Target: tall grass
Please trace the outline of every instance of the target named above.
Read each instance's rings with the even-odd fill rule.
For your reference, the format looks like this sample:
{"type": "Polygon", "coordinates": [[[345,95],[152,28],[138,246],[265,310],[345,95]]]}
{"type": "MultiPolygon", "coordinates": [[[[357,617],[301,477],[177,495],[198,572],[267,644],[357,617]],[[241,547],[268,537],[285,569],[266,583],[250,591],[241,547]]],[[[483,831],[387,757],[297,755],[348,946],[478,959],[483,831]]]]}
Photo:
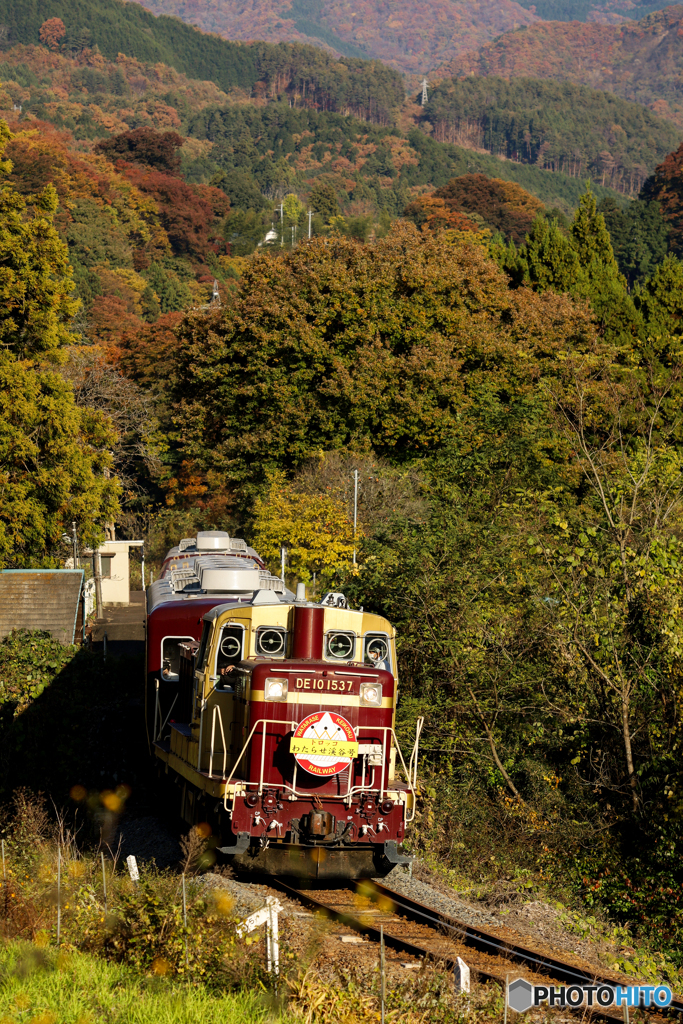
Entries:
{"type": "Polygon", "coordinates": [[[95,956],[77,952],[65,954],[53,949],[41,949],[30,943],[17,940],[0,944],[0,1021],[4,1024],[87,1024],[105,1021],[109,1024],[212,1024],[250,1024],[262,1021],[271,1013],[262,994],[244,992],[212,995],[207,989],[174,983],[163,978],[144,978],[126,966],[106,962],[95,956]]]}

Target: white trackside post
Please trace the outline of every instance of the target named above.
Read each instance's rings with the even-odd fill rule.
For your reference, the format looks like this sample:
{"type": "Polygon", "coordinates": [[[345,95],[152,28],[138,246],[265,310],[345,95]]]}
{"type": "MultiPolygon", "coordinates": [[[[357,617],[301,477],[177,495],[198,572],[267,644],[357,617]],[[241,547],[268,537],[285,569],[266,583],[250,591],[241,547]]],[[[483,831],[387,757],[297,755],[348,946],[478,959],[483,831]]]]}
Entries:
{"type": "Polygon", "coordinates": [[[268,970],[273,972],[275,975],[279,975],[279,928],[278,913],[271,904],[269,908],[270,912],[269,917],[268,929],[270,941],[270,952],[268,970]]]}
{"type": "Polygon", "coordinates": [[[237,934],[241,936],[250,932],[261,925],[266,923],[266,955],[268,972],[279,976],[279,930],[278,915],[284,909],[278,900],[269,896],[265,906],[248,917],[237,927],[237,934]]]}

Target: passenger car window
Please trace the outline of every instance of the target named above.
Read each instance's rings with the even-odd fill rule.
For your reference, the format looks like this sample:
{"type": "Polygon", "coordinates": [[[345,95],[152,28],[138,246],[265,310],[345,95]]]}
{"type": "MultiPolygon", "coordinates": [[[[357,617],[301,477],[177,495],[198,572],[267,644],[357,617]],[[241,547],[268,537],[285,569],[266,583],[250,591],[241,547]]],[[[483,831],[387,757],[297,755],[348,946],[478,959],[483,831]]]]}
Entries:
{"type": "Polygon", "coordinates": [[[161,651],[161,672],[162,678],[166,681],[177,681],[179,677],[180,649],[180,644],[188,641],[192,641],[194,638],[186,636],[180,637],[167,637],[162,640],[161,651]]]}

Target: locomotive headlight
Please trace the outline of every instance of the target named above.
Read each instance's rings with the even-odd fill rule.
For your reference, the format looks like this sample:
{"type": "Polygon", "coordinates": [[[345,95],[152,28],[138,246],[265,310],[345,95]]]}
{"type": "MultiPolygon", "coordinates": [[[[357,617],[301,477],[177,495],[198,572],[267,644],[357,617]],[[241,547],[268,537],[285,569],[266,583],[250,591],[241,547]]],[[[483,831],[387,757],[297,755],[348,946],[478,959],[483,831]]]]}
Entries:
{"type": "Polygon", "coordinates": [[[272,701],[286,701],[288,692],[288,680],[280,677],[268,677],[265,681],[265,700],[272,701]]]}
{"type": "Polygon", "coordinates": [[[381,684],[373,683],[362,683],[360,687],[360,705],[381,707],[382,701],[382,688],[381,684]]]}

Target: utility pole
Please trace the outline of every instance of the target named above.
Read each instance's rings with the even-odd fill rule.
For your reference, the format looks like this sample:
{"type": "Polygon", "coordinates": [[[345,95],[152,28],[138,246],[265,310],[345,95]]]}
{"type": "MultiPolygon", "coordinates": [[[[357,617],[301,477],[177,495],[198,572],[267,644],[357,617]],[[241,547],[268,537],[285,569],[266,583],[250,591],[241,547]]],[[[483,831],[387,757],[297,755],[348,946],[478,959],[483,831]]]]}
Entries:
{"type": "Polygon", "coordinates": [[[280,206],[281,228],[281,248],[284,244],[284,221],[283,204],[282,200],[280,206]]]}
{"type": "Polygon", "coordinates": [[[285,565],[287,550],[283,544],[281,547],[281,579],[284,584],[285,582],[285,565]]]}
{"type": "Polygon", "coordinates": [[[78,551],[77,532],[77,525],[75,521],[72,521],[72,537],[73,555],[73,559],[74,569],[78,569],[79,567],[78,551]]]}
{"type": "Polygon", "coordinates": [[[358,470],[354,470],[354,509],[353,532],[354,543],[353,560],[353,564],[356,565],[356,544],[357,522],[358,483],[358,470]]]}
{"type": "Polygon", "coordinates": [[[93,572],[95,583],[96,603],[97,609],[96,614],[96,618],[103,618],[103,611],[102,590],[101,579],[102,581],[101,558],[99,549],[93,550],[93,572]]]}
{"type": "Polygon", "coordinates": [[[312,235],[312,211],[313,210],[309,209],[308,214],[308,238],[310,239],[312,235]]]}
{"type": "Polygon", "coordinates": [[[428,99],[428,95],[427,80],[424,76],[422,84],[421,105],[423,107],[427,105],[428,99]]]}

